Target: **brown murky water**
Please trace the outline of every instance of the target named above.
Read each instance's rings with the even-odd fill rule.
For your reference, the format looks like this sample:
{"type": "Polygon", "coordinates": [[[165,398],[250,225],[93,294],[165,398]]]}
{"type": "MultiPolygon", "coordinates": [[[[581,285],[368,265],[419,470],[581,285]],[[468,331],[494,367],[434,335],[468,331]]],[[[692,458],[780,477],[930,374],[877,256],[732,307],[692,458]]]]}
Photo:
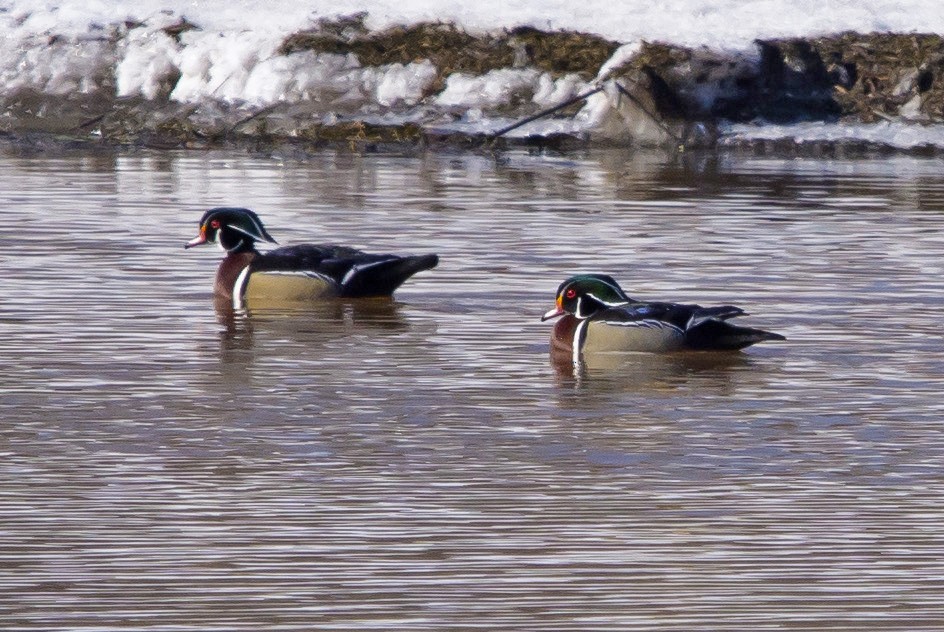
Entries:
{"type": "Polygon", "coordinates": [[[0,619],[3,630],[712,630],[940,630],[944,619],[944,361],[940,331],[944,306],[944,162],[905,158],[857,162],[719,158],[649,159],[608,152],[587,157],[435,155],[413,158],[327,154],[302,162],[239,155],[145,152],[122,155],[6,155],[0,159],[0,227],[6,245],[0,263],[0,619]],[[441,253],[441,266],[404,286],[392,308],[346,305],[309,312],[216,313],[210,294],[218,250],[183,251],[204,208],[222,204],[255,207],[281,244],[333,240],[378,251],[441,253]],[[789,342],[757,346],[738,356],[632,356],[612,366],[554,367],[548,359],[549,324],[538,322],[561,279],[577,271],[609,271],[634,295],[656,299],[737,303],[753,314],[743,322],[786,334],[789,342]]]}

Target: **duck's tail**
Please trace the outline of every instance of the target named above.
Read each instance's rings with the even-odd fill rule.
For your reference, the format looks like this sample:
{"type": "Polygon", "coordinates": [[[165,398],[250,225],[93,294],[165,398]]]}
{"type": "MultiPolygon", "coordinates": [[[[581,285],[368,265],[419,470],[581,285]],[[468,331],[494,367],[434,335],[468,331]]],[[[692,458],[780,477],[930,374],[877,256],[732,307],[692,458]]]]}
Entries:
{"type": "Polygon", "coordinates": [[[352,297],[389,296],[404,282],[413,275],[421,271],[430,269],[436,266],[439,260],[438,255],[434,254],[401,257],[397,256],[379,257],[374,260],[356,264],[345,274],[341,282],[341,295],[345,297],[352,297]]]}
{"type": "Polygon", "coordinates": [[[719,320],[705,320],[686,330],[686,343],[691,349],[708,350],[738,350],[760,342],[779,340],[787,340],[783,335],[763,330],[733,325],[719,320]]]}

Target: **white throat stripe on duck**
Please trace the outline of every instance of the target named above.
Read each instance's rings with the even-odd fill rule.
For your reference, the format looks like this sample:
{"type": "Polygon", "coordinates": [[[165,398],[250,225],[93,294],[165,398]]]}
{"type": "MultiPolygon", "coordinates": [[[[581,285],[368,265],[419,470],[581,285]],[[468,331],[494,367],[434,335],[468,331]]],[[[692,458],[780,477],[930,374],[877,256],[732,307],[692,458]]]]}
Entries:
{"type": "Polygon", "coordinates": [[[228,249],[224,247],[223,247],[221,242],[219,242],[221,246],[222,247],[228,252],[232,252],[236,251],[240,248],[241,248],[245,241],[245,240],[241,238],[237,244],[233,246],[234,247],[228,249]]]}
{"type": "Polygon", "coordinates": [[[583,296],[577,298],[577,302],[576,309],[574,313],[575,317],[582,320],[588,317],[582,314],[582,306],[583,296]]]}

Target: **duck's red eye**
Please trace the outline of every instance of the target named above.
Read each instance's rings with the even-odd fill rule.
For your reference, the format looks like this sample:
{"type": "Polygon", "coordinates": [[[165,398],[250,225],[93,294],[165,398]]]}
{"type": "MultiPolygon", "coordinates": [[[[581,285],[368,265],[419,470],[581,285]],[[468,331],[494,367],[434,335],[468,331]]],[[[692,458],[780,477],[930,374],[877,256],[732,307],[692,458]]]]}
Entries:
{"type": "Polygon", "coordinates": [[[567,299],[571,299],[575,298],[577,293],[576,292],[572,287],[565,292],[565,296],[567,299]]]}
{"type": "Polygon", "coordinates": [[[221,225],[220,221],[216,219],[215,219],[210,222],[210,224],[211,228],[215,229],[219,229],[221,225]]]}

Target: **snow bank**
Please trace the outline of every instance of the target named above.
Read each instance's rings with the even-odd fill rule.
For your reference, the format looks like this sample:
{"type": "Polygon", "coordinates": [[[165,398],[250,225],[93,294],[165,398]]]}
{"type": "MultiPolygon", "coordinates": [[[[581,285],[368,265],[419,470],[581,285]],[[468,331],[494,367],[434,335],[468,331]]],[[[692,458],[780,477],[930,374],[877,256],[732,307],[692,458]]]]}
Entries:
{"type": "MultiPolygon", "coordinates": [[[[379,113],[387,109],[427,105],[443,115],[459,113],[460,124],[481,120],[480,131],[495,127],[482,114],[522,102],[546,108],[590,87],[579,75],[557,76],[529,67],[496,69],[479,75],[456,71],[438,85],[436,67],[427,59],[365,68],[354,55],[305,51],[284,55],[278,50],[288,35],[311,28],[321,19],[339,15],[338,4],[324,0],[271,0],[263,5],[251,0],[202,0],[193,3],[168,0],[0,0],[0,25],[6,37],[0,53],[0,97],[8,100],[25,91],[63,97],[101,94],[113,97],[195,105],[219,103],[255,110],[279,104],[308,103],[329,117],[356,111],[379,113]],[[200,28],[178,32],[166,30],[185,19],[200,28]]],[[[847,30],[944,33],[944,14],[938,0],[669,0],[660,2],[595,0],[510,3],[505,0],[439,0],[362,0],[344,6],[344,13],[367,12],[366,25],[372,29],[422,22],[451,22],[472,33],[495,32],[519,26],[593,33],[624,45],[600,71],[601,76],[636,52],[642,40],[727,49],[750,50],[755,39],[813,35],[847,30]]],[[[582,114],[563,126],[570,130],[598,123],[605,105],[602,95],[591,100],[582,114]]],[[[561,129],[560,122],[544,122],[544,128],[561,129]]],[[[528,130],[542,129],[540,122],[528,130]]]]}

